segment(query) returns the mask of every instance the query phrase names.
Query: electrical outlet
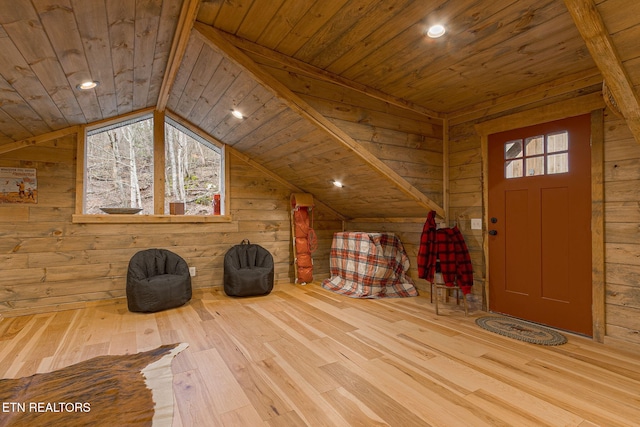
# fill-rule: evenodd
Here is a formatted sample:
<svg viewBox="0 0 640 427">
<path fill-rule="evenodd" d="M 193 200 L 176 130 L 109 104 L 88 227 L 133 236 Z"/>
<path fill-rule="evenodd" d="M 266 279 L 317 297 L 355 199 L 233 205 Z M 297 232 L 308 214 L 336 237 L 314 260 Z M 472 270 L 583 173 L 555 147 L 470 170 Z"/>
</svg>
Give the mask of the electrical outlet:
<svg viewBox="0 0 640 427">
<path fill-rule="evenodd" d="M 473 218 L 475 219 L 471 219 L 471 229 L 474 230 L 481 230 L 482 228 L 482 220 L 478 218 Z"/>
<path fill-rule="evenodd" d="M 191 277 L 195 277 L 196 275 L 196 267 L 189 267 L 189 272 Z"/>
</svg>

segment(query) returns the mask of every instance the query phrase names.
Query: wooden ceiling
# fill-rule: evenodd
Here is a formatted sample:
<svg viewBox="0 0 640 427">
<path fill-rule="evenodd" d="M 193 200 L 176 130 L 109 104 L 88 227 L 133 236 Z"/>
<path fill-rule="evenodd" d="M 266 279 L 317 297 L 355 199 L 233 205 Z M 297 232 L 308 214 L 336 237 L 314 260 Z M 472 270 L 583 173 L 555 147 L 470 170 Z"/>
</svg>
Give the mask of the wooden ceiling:
<svg viewBox="0 0 640 427">
<path fill-rule="evenodd" d="M 414 1 L 404 0 L 49 0 L 0 1 L 0 150 L 54 131 L 109 118 L 148 107 L 166 108 L 237 150 L 238 155 L 278 175 L 299 190 L 308 191 L 346 217 L 392 216 L 422 216 L 431 208 L 441 212 L 442 198 L 424 182 L 427 178 L 441 183 L 442 161 L 428 161 L 422 178 L 384 158 L 365 144 L 356 130 L 347 128 L 317 96 L 320 91 L 340 93 L 340 101 L 361 109 L 365 104 L 386 120 L 395 119 L 401 132 L 420 137 L 425 156 L 443 151 L 425 146 L 443 138 L 443 126 L 515 109 L 531 103 L 593 90 L 605 79 L 631 125 L 640 115 L 636 96 L 640 79 L 640 53 L 635 44 L 640 35 L 640 2 L 629 0 L 499 0 Z M 423 32 L 432 21 L 445 24 L 448 32 L 440 39 L 428 39 Z M 342 194 L 331 187 L 330 179 L 348 175 L 354 183 Z M 101 82 L 95 90 L 81 93 L 75 86 L 88 78 Z M 232 108 L 240 108 L 247 118 L 240 123 L 229 115 Z"/>
<path fill-rule="evenodd" d="M 255 0 L 251 2 L 209 2 L 202 5 L 197 19 L 201 22 L 337 75 L 436 111 L 448 113 L 520 90 L 526 85 L 532 87 L 575 74 L 593 70 L 595 66 L 563 2 L 555 0 L 519 1 L 417 1 L 397 0 L 381 2 L 345 0 L 308 2 L 295 0 L 289 1 Z M 442 22 L 447 28 L 446 38 L 430 39 L 423 34 L 430 22 Z"/>
</svg>

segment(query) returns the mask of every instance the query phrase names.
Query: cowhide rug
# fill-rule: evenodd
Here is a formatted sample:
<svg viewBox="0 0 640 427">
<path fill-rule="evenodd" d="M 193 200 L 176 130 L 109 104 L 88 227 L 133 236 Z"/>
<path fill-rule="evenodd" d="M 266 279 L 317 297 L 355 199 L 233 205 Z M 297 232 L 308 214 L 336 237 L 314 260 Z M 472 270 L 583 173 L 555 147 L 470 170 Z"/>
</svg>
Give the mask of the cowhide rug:
<svg viewBox="0 0 640 427">
<path fill-rule="evenodd" d="M 173 415 L 173 377 L 170 366 L 173 357 L 186 348 L 187 344 L 162 345 L 156 349 L 132 355 L 101 356 L 48 373 L 39 374 L 17 379 L 0 379 L 0 426 L 104 426 L 171 426 Z"/>
</svg>

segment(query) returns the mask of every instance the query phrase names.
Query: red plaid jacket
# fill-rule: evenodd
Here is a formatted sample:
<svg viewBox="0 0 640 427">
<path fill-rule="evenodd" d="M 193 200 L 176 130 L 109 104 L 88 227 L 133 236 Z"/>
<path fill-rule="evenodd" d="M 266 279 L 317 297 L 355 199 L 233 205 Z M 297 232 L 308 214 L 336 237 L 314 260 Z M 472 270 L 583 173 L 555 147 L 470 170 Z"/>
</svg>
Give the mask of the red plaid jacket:
<svg viewBox="0 0 640 427">
<path fill-rule="evenodd" d="M 435 211 L 431 211 L 428 215 L 427 219 L 423 227 L 417 258 L 418 272 L 419 277 L 432 282 L 435 274 L 437 256 L 436 235 Z"/>
<path fill-rule="evenodd" d="M 446 286 L 458 285 L 465 295 L 470 293 L 473 282 L 473 274 L 471 261 L 467 246 L 462 235 L 457 227 L 437 229 L 435 222 L 435 211 L 431 211 L 423 228 L 417 259 L 419 277 L 433 283 L 436 270 L 436 264 L 439 260 L 441 273 Z"/>
</svg>

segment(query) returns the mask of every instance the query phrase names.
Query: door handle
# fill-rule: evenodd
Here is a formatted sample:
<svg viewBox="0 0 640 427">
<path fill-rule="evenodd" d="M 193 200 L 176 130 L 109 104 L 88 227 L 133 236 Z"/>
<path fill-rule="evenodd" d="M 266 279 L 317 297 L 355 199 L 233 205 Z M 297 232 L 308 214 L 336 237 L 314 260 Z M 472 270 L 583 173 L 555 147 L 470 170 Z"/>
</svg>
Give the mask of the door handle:
<svg viewBox="0 0 640 427">
<path fill-rule="evenodd" d="M 497 230 L 491 230 L 487 233 L 490 233 L 488 234 L 494 236 L 498 234 Z"/>
</svg>

